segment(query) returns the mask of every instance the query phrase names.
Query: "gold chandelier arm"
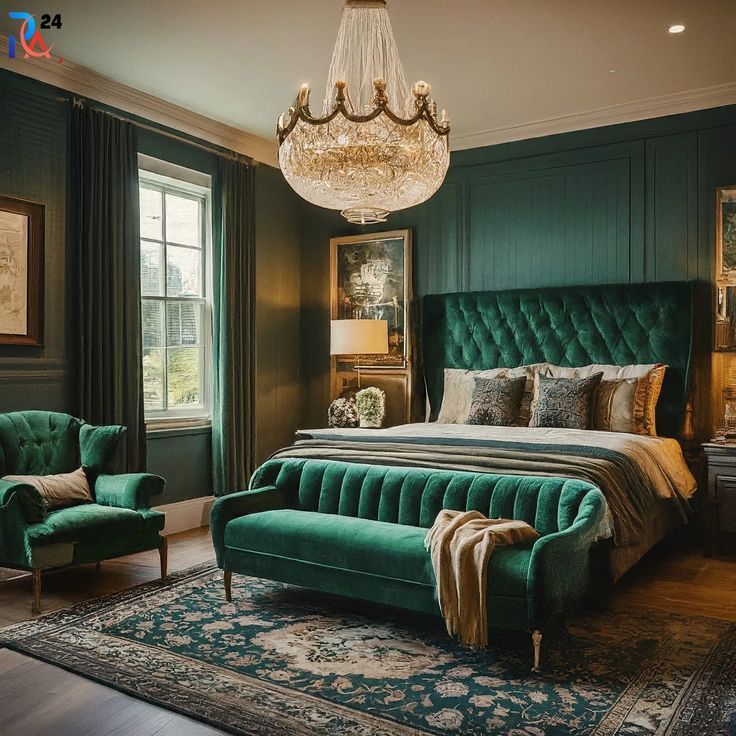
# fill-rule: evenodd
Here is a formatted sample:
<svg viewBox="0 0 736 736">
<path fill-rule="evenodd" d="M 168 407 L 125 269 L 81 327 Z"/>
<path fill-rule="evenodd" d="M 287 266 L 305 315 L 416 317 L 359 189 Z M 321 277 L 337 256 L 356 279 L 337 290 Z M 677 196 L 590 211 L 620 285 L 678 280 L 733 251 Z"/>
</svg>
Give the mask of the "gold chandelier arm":
<svg viewBox="0 0 736 736">
<path fill-rule="evenodd" d="M 286 126 L 278 128 L 279 143 L 283 143 L 283 141 L 294 128 L 300 120 L 311 125 L 322 125 L 330 122 L 340 113 L 348 120 L 355 123 L 366 123 L 373 120 L 383 113 L 393 122 L 406 127 L 414 125 L 421 120 L 425 120 L 437 135 L 446 136 L 450 134 L 450 125 L 444 126 L 437 123 L 436 118 L 430 110 L 428 101 L 426 97 L 419 98 L 417 111 L 415 115 L 410 118 L 403 118 L 393 112 L 388 106 L 385 98 L 377 97 L 376 106 L 371 112 L 364 115 L 359 115 L 349 112 L 345 104 L 345 98 L 340 96 L 341 89 L 336 99 L 335 106 L 329 114 L 322 117 L 316 117 L 311 114 L 308 106 L 297 105 L 289 110 L 290 120 Z"/>
</svg>

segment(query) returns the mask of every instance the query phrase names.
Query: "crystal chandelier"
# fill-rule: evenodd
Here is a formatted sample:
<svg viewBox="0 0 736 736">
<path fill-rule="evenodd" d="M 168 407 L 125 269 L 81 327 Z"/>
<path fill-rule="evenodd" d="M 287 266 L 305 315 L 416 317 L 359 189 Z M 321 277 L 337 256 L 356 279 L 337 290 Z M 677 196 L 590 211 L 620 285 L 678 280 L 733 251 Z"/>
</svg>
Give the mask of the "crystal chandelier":
<svg viewBox="0 0 736 736">
<path fill-rule="evenodd" d="M 277 127 L 280 167 L 287 181 L 300 196 L 318 206 L 339 210 L 349 222 L 362 224 L 384 222 L 390 212 L 416 205 L 428 199 L 441 186 L 449 165 L 449 122 L 444 109 L 438 122 L 436 103 L 430 98 L 431 86 L 420 80 L 409 91 L 391 27 L 385 0 L 346 0 L 328 77 L 321 116 L 312 114 L 309 105 L 310 87 L 303 84 L 289 112 L 280 116 Z"/>
</svg>

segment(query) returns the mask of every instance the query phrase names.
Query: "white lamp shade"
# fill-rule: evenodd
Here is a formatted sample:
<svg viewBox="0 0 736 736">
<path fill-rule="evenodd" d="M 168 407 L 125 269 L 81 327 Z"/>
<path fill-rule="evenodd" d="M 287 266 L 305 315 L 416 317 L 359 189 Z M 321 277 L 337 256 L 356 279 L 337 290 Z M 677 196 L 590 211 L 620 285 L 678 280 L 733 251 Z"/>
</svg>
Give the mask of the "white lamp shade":
<svg viewBox="0 0 736 736">
<path fill-rule="evenodd" d="M 363 319 L 331 320 L 331 336 L 330 351 L 332 355 L 349 355 L 382 354 L 388 353 L 388 324 L 386 320 Z"/>
</svg>

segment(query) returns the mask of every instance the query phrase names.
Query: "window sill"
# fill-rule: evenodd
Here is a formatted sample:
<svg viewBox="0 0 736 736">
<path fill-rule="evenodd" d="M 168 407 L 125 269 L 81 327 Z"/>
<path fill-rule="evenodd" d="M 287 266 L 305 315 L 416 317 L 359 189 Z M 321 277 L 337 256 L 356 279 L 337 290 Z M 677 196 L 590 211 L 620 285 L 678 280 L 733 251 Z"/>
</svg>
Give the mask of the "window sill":
<svg viewBox="0 0 736 736">
<path fill-rule="evenodd" d="M 146 435 L 151 438 L 182 436 L 198 434 L 207 434 L 211 432 L 211 419 L 202 417 L 204 418 L 186 419 L 169 419 L 151 420 L 146 423 Z"/>
</svg>

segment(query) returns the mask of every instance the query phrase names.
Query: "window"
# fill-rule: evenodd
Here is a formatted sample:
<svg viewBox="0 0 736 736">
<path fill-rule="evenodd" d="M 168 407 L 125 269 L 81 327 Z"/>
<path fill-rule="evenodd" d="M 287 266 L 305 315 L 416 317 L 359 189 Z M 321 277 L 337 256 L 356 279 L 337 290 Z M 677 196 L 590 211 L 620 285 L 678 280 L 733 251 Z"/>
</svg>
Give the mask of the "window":
<svg viewBox="0 0 736 736">
<path fill-rule="evenodd" d="M 172 420 L 204 420 L 210 417 L 212 320 L 211 316 L 210 241 L 210 197 L 209 177 L 145 157 L 146 167 L 140 170 L 140 249 L 142 310 L 143 377 L 145 417 L 148 423 Z M 174 176 L 160 174 L 161 170 L 178 174 Z"/>
</svg>

